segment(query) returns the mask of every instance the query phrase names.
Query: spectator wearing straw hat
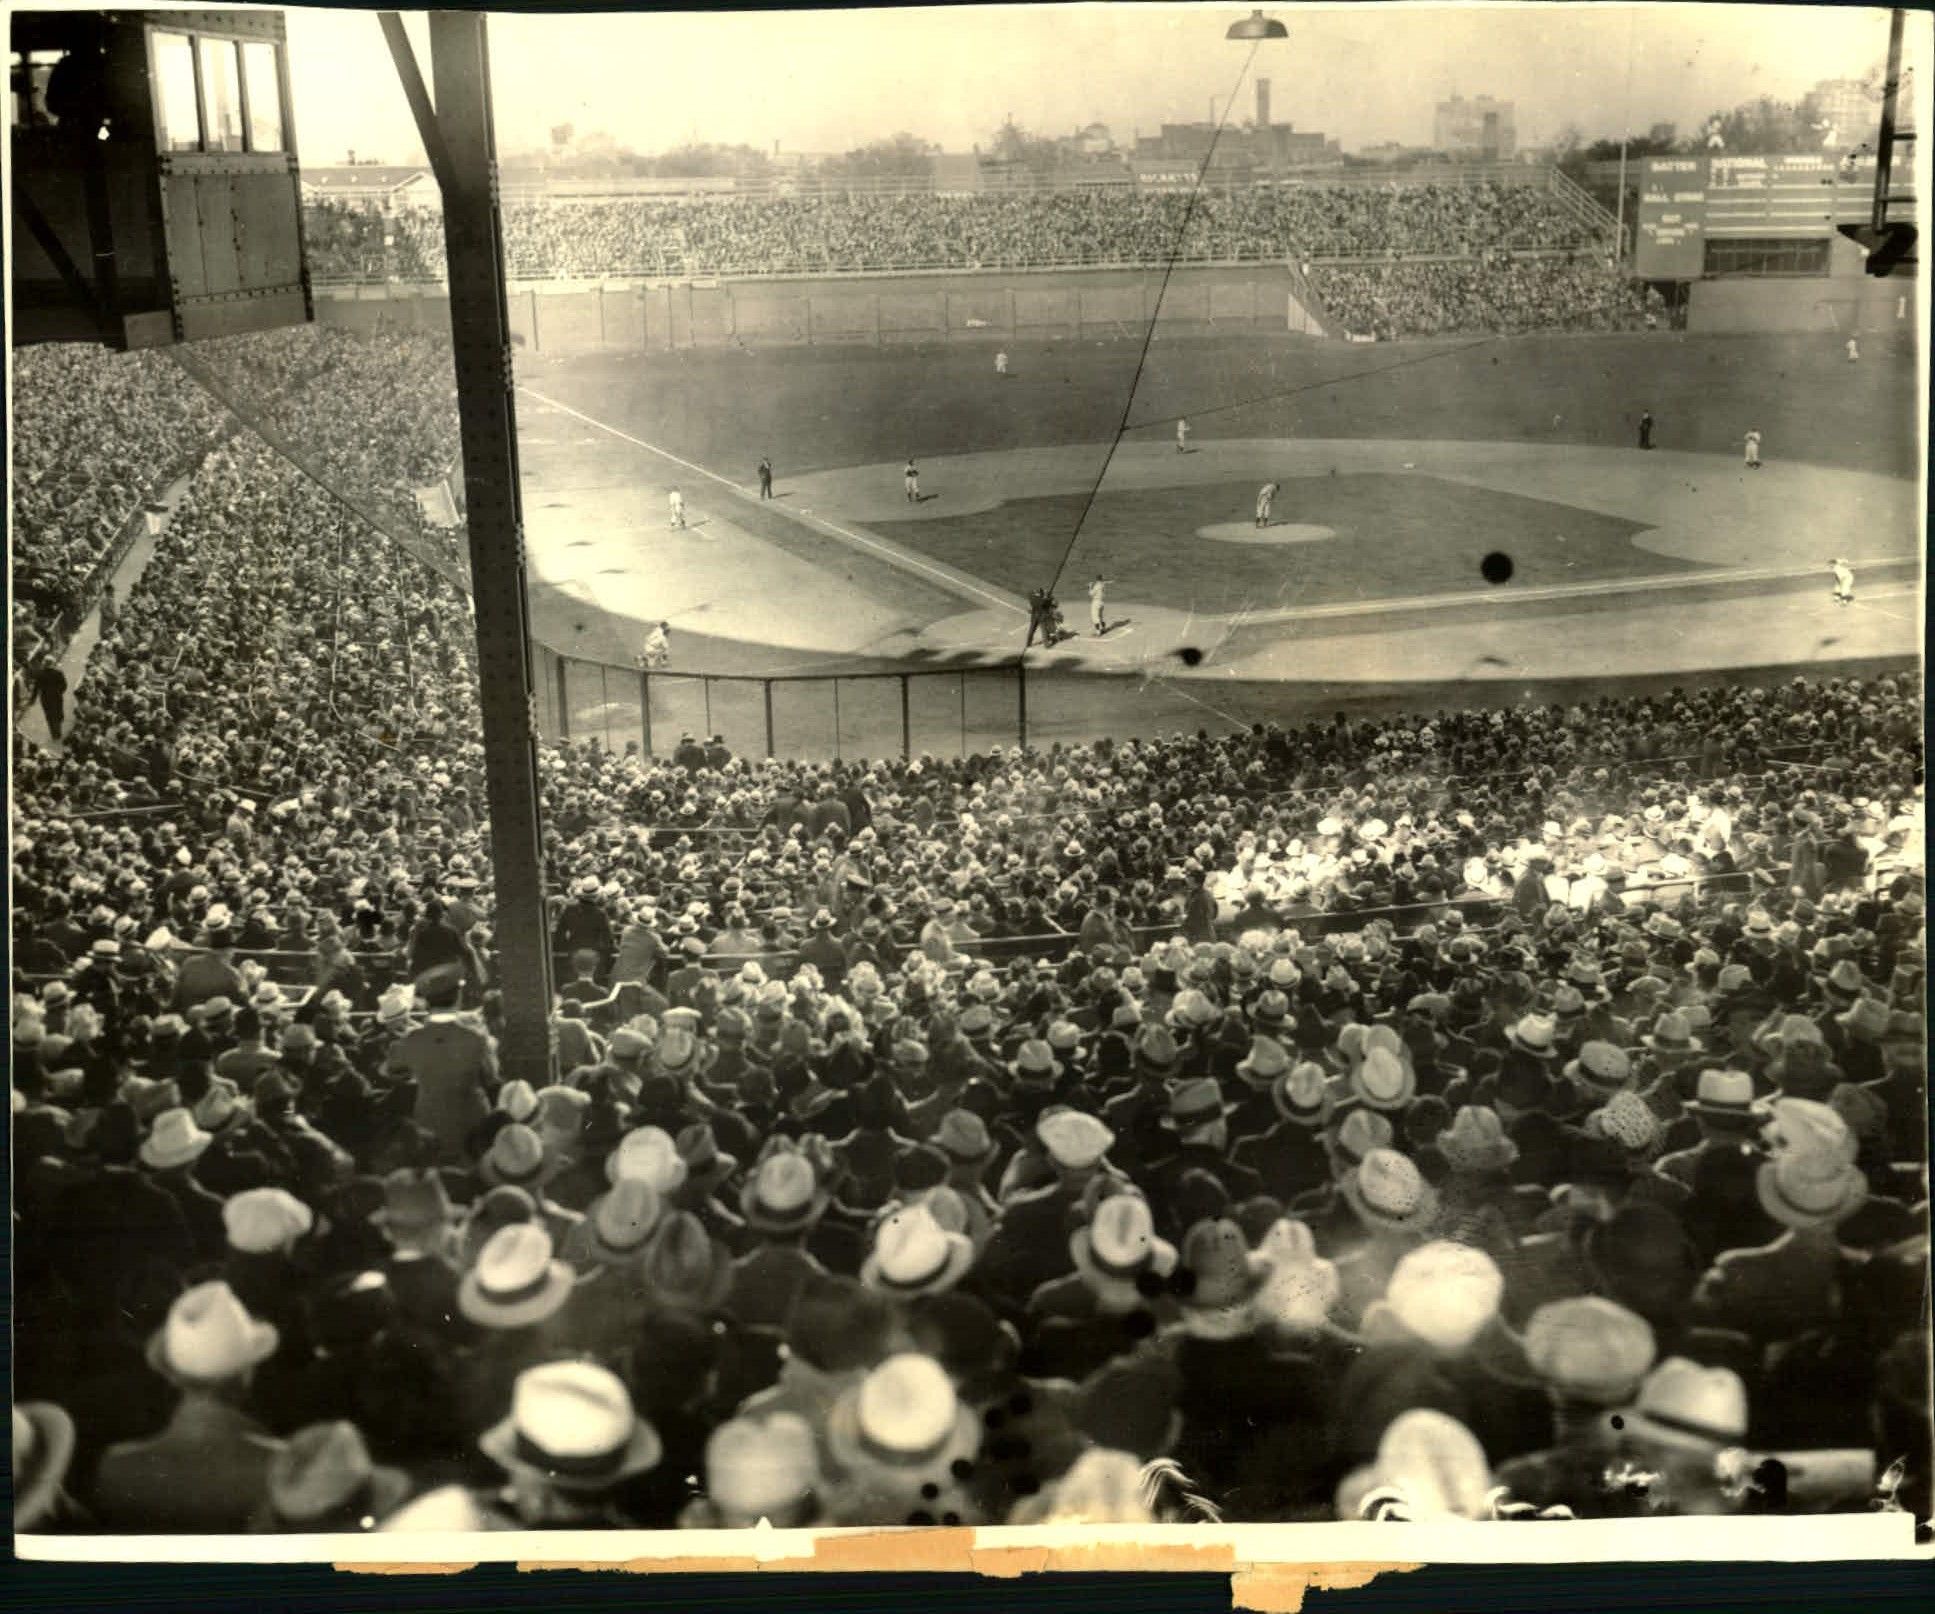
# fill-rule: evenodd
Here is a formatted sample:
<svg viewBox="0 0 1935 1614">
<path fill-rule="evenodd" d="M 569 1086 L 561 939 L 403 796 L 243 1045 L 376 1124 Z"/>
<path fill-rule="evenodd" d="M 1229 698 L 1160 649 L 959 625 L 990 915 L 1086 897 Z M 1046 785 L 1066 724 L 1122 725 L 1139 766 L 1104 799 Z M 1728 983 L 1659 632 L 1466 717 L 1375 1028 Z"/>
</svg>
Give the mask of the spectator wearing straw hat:
<svg viewBox="0 0 1935 1614">
<path fill-rule="evenodd" d="M 979 1512 L 958 1474 L 962 1465 L 970 1471 L 981 1450 L 980 1420 L 960 1400 L 946 1373 L 930 1356 L 903 1352 L 888 1357 L 836 1401 L 826 1418 L 825 1441 L 831 1468 L 826 1512 L 830 1523 L 891 1520 L 897 1523 L 976 1523 Z"/>
<path fill-rule="evenodd" d="M 623 1383 L 611 1372 L 590 1362 L 572 1360 L 535 1365 L 518 1375 L 504 1403 L 509 1409 L 478 1438 L 479 1450 L 506 1474 L 509 1511 L 523 1528 L 574 1528 L 625 1527 L 632 1522 L 620 1509 L 615 1494 L 626 1482 L 655 1468 L 663 1455 L 663 1444 L 651 1424 L 638 1416 Z"/>
<path fill-rule="evenodd" d="M 399 1509 L 411 1490 L 411 1481 L 405 1472 L 373 1463 L 361 1432 L 353 1423 L 338 1421 L 311 1425 L 294 1433 L 270 1464 L 267 1499 L 250 1523 L 255 1534 L 352 1534 L 370 1530 Z"/>
<path fill-rule="evenodd" d="M 491 1235 L 459 1282 L 459 1313 L 479 1332 L 461 1372 L 460 1406 L 473 1427 L 482 1424 L 504 1405 L 519 1374 L 546 1357 L 570 1353 L 572 1342 L 562 1316 L 577 1282 L 570 1265 L 556 1258 L 550 1234 L 537 1222 L 522 1221 L 503 1226 Z"/>
<path fill-rule="evenodd" d="M 814 1432 L 806 1420 L 793 1412 L 776 1412 L 764 1417 L 736 1417 L 715 1429 L 706 1444 L 704 1493 L 680 1516 L 681 1527 L 701 1529 L 742 1528 L 764 1525 L 780 1529 L 809 1528 L 823 1522 L 819 1494 L 824 1484 Z"/>
<path fill-rule="evenodd" d="M 1336 1097 L 1321 1066 L 1309 1061 L 1299 1061 L 1273 1076 L 1269 1097 L 1279 1120 L 1267 1130 L 1237 1142 L 1232 1158 L 1288 1202 L 1318 1190 L 1330 1180 L 1330 1157 L 1324 1142 L 1325 1129 L 1335 1109 Z"/>
<path fill-rule="evenodd" d="M 1373 1148 L 1341 1179 L 1340 1194 L 1367 1236 L 1366 1242 L 1338 1261 L 1341 1292 L 1335 1315 L 1345 1327 L 1357 1327 L 1374 1301 L 1382 1295 L 1401 1258 L 1427 1238 L 1439 1214 L 1439 1194 L 1424 1180 L 1413 1160 L 1391 1148 Z"/>
<path fill-rule="evenodd" d="M 805 1240 L 826 1212 L 832 1197 L 807 1156 L 784 1144 L 768 1153 L 753 1169 L 739 1196 L 741 1216 L 755 1244 L 733 1262 L 731 1286 L 723 1307 L 732 1319 L 743 1326 L 782 1329 L 800 1293 L 814 1280 L 828 1276 L 825 1268 L 805 1247 Z"/>
<path fill-rule="evenodd" d="M 1665 1359 L 1647 1376 L 1633 1402 L 1621 1410 L 1623 1449 L 1646 1475 L 1641 1494 L 1648 1511 L 1692 1515 L 1721 1515 L 1738 1511 L 1723 1484 L 1717 1465 L 1722 1452 L 1743 1445 L 1748 1433 L 1747 1391 L 1740 1377 L 1725 1367 L 1707 1367 L 1678 1356 Z"/>
<path fill-rule="evenodd" d="M 282 1447 L 242 1409 L 253 1374 L 280 1346 L 276 1328 L 251 1316 L 224 1282 L 208 1282 L 186 1291 L 171 1307 L 163 1327 L 149 1339 L 148 1365 L 179 1391 L 176 1406 L 165 1427 L 153 1437 L 110 1447 L 102 1456 L 93 1488 L 94 1507 L 105 1527 L 128 1534 L 185 1531 L 206 1534 L 242 1533 L 267 1496 L 271 1465 Z"/>
</svg>

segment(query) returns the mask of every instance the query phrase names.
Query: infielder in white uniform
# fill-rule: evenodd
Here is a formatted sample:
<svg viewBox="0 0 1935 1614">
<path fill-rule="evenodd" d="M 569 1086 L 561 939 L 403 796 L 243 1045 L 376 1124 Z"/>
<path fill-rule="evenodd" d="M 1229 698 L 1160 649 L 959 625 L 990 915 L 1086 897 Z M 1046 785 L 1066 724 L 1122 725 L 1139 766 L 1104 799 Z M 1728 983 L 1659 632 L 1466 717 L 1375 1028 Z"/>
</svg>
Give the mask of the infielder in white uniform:
<svg viewBox="0 0 1935 1614">
<path fill-rule="evenodd" d="M 1255 515 L 1255 526 L 1260 529 L 1268 526 L 1271 518 L 1272 503 L 1280 485 L 1274 480 L 1263 485 L 1259 490 L 1256 498 Z"/>
<path fill-rule="evenodd" d="M 1091 582 L 1088 589 L 1092 630 L 1096 636 L 1102 636 L 1106 631 L 1105 609 L 1104 604 L 1105 579 L 1098 573 Z"/>
<path fill-rule="evenodd" d="M 916 503 L 920 502 L 919 473 L 914 461 L 910 457 L 904 472 L 904 484 L 907 501 Z"/>
<path fill-rule="evenodd" d="M 670 526 L 675 529 L 685 528 L 687 524 L 686 520 L 685 503 L 682 493 L 679 489 L 674 488 L 669 492 L 668 499 L 670 510 Z"/>
<path fill-rule="evenodd" d="M 1855 577 L 1849 562 L 1844 558 L 1835 558 L 1830 561 L 1830 568 L 1835 580 L 1834 597 L 1837 603 L 1844 606 L 1853 602 Z"/>
<path fill-rule="evenodd" d="M 669 622 L 661 621 L 648 631 L 639 659 L 644 668 L 653 669 L 663 667 L 669 658 Z"/>
<path fill-rule="evenodd" d="M 1187 453 L 1187 440 L 1190 428 L 1186 419 L 1179 417 L 1176 424 L 1176 445 L 1179 453 Z"/>
<path fill-rule="evenodd" d="M 1746 468 L 1759 469 L 1761 464 L 1760 455 L 1761 435 L 1758 430 L 1750 430 L 1745 437 L 1745 456 L 1744 463 Z"/>
</svg>

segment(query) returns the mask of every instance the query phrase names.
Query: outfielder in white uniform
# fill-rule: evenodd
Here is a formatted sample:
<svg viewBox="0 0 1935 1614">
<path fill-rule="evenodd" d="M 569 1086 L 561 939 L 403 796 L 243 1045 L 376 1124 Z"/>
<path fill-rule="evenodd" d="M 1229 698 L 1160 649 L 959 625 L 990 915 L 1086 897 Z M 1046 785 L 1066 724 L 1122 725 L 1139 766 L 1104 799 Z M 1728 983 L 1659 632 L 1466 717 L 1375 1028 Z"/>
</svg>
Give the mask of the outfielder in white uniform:
<svg viewBox="0 0 1935 1614">
<path fill-rule="evenodd" d="M 1096 636 L 1102 636 L 1106 631 L 1105 609 L 1104 604 L 1105 579 L 1098 574 L 1091 582 L 1088 589 L 1092 630 Z"/>
<path fill-rule="evenodd" d="M 1009 362 L 1007 353 L 1003 350 L 996 353 L 994 363 L 995 371 L 998 376 L 1006 376 L 1009 372 Z"/>
<path fill-rule="evenodd" d="M 1860 356 L 1858 339 L 1851 335 L 1846 344 L 1847 359 L 1851 363 L 1858 362 Z"/>
<path fill-rule="evenodd" d="M 1176 425 L 1176 444 L 1178 452 L 1187 452 L 1187 440 L 1190 429 L 1186 418 L 1178 418 Z"/>
<path fill-rule="evenodd" d="M 686 520 L 685 503 L 682 493 L 679 489 L 675 488 L 669 492 L 668 499 L 670 510 L 670 525 L 675 529 L 685 528 L 687 524 Z"/>
<path fill-rule="evenodd" d="M 914 461 L 910 459 L 907 463 L 904 473 L 904 486 L 908 502 L 920 502 L 919 473 Z"/>
<path fill-rule="evenodd" d="M 1837 603 L 1844 606 L 1853 602 L 1855 577 L 1849 562 L 1844 558 L 1835 558 L 1830 561 L 1830 568 L 1835 580 L 1834 597 Z"/>
<path fill-rule="evenodd" d="M 663 667 L 669 658 L 669 622 L 661 621 L 648 632 L 639 658 L 644 668 L 653 669 Z"/>
<path fill-rule="evenodd" d="M 1744 463 L 1746 468 L 1759 469 L 1761 464 L 1760 455 L 1761 435 L 1758 430 L 1750 430 L 1745 437 L 1745 456 Z"/>
<path fill-rule="evenodd" d="M 1268 526 L 1270 522 L 1272 503 L 1275 495 L 1279 490 L 1279 483 L 1272 481 L 1263 485 L 1258 491 L 1255 508 L 1255 526 L 1260 529 Z"/>
</svg>

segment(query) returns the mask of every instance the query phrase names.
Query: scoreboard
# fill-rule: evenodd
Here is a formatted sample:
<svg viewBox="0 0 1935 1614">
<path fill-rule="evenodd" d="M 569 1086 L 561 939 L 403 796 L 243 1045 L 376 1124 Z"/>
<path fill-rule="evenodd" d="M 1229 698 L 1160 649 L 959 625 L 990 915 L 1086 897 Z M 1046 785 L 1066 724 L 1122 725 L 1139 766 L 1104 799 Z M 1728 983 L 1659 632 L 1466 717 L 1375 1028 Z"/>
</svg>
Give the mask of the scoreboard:
<svg viewBox="0 0 1935 1614">
<path fill-rule="evenodd" d="M 1643 159 L 1637 215 L 1636 272 L 1641 279 L 1697 279 L 1704 273 L 1706 241 L 1731 239 L 1792 240 L 1832 238 L 1839 224 L 1864 221 L 1871 213 L 1877 161 L 1871 154 L 1848 162 L 1830 153 L 1758 157 L 1717 155 Z"/>
</svg>

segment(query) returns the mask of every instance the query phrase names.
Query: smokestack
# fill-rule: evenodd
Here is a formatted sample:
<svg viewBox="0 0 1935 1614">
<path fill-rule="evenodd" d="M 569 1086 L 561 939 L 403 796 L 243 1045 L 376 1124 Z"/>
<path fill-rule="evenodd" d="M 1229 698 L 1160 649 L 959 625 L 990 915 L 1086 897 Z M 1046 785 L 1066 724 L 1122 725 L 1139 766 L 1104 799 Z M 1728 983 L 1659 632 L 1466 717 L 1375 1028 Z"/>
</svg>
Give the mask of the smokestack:
<svg viewBox="0 0 1935 1614">
<path fill-rule="evenodd" d="M 1270 111 L 1270 84 L 1268 79 L 1258 78 L 1255 85 L 1256 109 L 1256 124 L 1259 129 L 1267 129 L 1271 126 Z"/>
</svg>

